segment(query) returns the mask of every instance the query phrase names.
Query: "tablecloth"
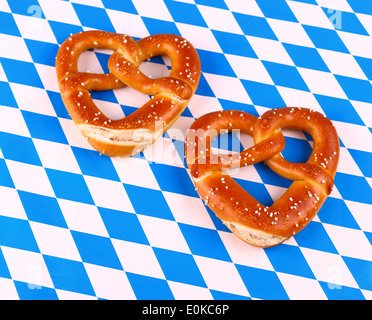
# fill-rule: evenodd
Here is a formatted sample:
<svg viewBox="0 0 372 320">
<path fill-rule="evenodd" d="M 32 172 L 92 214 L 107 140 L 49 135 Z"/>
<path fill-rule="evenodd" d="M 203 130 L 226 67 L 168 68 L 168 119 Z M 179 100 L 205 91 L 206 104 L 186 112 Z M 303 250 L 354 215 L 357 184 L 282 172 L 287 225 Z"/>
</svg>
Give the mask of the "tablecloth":
<svg viewBox="0 0 372 320">
<path fill-rule="evenodd" d="M 0 299 L 61 299 L 190 300 L 372 299 L 372 2 L 363 0 L 94 0 L 0 0 Z M 264 249 L 251 246 L 236 238 L 200 199 L 191 180 L 184 158 L 184 137 L 193 121 L 208 112 L 219 110 L 242 110 L 258 116 L 270 109 L 285 106 L 307 107 L 325 114 L 335 124 L 340 140 L 340 160 L 333 190 L 316 217 L 304 230 L 279 246 Z M 197 49 L 202 65 L 200 84 L 188 106 L 172 127 L 152 147 L 133 157 L 119 158 L 101 155 L 91 147 L 77 129 L 62 102 L 55 74 L 55 59 L 59 46 L 70 34 L 94 29 L 127 34 L 136 40 L 156 33 L 171 33 L 188 39 Z M 278 176 L 261 163 L 240 170 L 232 177 L 262 203 L 269 205 L 288 188 L 291 182 Z M 102 111 L 114 119 L 128 115 L 150 98 L 129 88 L 103 92 L 92 92 L 92 97 Z M 290 161 L 305 162 L 311 152 L 312 138 L 302 132 L 287 130 L 284 157 Z M 79 69 L 106 73 L 109 51 L 96 50 L 84 53 L 79 61 Z M 167 74 L 171 66 L 167 57 L 156 57 L 142 63 L 141 70 L 155 78 Z M 228 135 L 213 146 L 238 151 L 253 145 L 248 136 Z"/>
</svg>

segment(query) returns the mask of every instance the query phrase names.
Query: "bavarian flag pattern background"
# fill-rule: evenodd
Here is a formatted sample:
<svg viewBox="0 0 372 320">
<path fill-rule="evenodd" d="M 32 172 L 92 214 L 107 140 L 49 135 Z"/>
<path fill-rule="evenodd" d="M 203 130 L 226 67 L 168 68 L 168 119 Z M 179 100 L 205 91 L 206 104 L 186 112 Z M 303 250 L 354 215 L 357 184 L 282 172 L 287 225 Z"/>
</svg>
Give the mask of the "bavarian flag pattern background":
<svg viewBox="0 0 372 320">
<path fill-rule="evenodd" d="M 283 299 L 372 299 L 372 2 L 366 0 L 72 0 L 0 0 L 0 299 Z M 333 191 L 314 220 L 301 232 L 277 247 L 264 249 L 251 246 L 237 239 L 204 204 L 194 189 L 184 157 L 184 137 L 193 121 L 208 112 L 219 110 L 242 110 L 258 116 L 270 109 L 285 106 L 307 107 L 319 111 L 331 119 L 338 131 L 341 146 L 340 161 Z M 60 45 L 70 34 L 94 29 L 127 34 L 136 39 L 158 33 L 171 33 L 188 39 L 197 49 L 202 65 L 201 81 L 196 93 L 179 119 L 153 146 L 142 153 L 128 158 L 110 158 L 100 154 L 90 147 L 73 123 L 62 102 L 56 79 L 55 58 Z M 231 176 L 263 204 L 271 205 L 292 182 L 277 176 L 262 163 L 242 169 Z M 132 112 L 150 98 L 129 88 L 91 94 L 101 111 L 113 118 L 120 118 Z M 282 155 L 289 161 L 305 162 L 311 152 L 312 138 L 303 132 L 285 131 L 286 145 Z M 107 72 L 107 62 L 110 52 L 96 50 L 86 52 L 79 61 L 79 69 L 94 72 Z M 253 144 L 249 136 L 225 135 L 215 141 L 214 148 L 235 153 Z M 156 57 L 141 64 L 141 70 L 155 78 L 166 75 L 171 66 L 167 57 Z"/>
</svg>

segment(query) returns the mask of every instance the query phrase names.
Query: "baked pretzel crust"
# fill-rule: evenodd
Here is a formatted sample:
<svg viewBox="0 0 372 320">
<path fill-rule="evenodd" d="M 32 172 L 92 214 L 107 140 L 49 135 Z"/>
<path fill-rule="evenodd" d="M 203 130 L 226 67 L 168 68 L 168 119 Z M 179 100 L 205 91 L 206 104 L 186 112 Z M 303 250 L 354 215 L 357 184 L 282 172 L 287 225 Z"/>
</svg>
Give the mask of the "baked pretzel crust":
<svg viewBox="0 0 372 320">
<path fill-rule="evenodd" d="M 214 112 L 201 117 L 193 123 L 186 139 L 186 159 L 193 181 L 200 196 L 211 209 L 233 233 L 243 240 L 253 245 L 263 247 L 270 247 L 281 243 L 300 231 L 313 219 L 332 190 L 339 157 L 339 141 L 337 133 L 331 121 L 320 113 L 304 108 L 293 108 L 287 107 L 270 110 L 258 118 L 247 113 L 238 111 L 228 111 Z M 247 166 L 261 161 L 265 162 L 273 171 L 282 176 L 293 181 L 288 189 L 274 204 L 269 207 L 263 205 L 255 199 L 247 192 L 228 174 L 227 170 Z M 284 159 L 280 152 L 285 148 L 285 140 L 280 128 L 296 129 L 305 131 L 313 137 L 313 149 L 307 163 L 293 163 Z M 254 137 L 255 145 L 237 154 L 229 155 L 218 155 L 213 153 L 210 147 L 210 142 L 220 131 L 237 129 L 244 133 Z"/>
<path fill-rule="evenodd" d="M 61 96 L 68 111 L 75 123 L 91 145 L 101 153 L 111 156 L 130 156 L 138 153 L 151 144 L 169 128 L 183 112 L 198 86 L 201 69 L 199 57 L 194 47 L 185 39 L 179 36 L 167 34 L 160 34 L 147 37 L 136 41 L 128 35 L 93 30 L 71 35 L 61 46 L 56 57 L 56 70 Z M 90 90 L 110 90 L 123 87 L 127 85 L 145 94 L 153 96 L 145 105 L 123 119 L 113 120 L 104 115 L 91 99 Z M 78 59 L 84 51 L 97 48 L 114 50 L 108 61 L 109 74 L 98 74 L 78 71 Z M 170 58 L 172 65 L 169 76 L 156 79 L 151 79 L 139 70 L 141 62 L 157 55 L 164 55 Z"/>
</svg>

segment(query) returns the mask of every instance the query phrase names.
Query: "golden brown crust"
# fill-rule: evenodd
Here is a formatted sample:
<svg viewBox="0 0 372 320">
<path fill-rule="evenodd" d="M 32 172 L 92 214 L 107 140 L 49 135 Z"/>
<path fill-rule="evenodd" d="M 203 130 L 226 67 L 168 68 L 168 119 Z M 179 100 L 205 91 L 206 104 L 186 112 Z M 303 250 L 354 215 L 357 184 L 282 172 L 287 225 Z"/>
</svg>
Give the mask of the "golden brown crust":
<svg viewBox="0 0 372 320">
<path fill-rule="evenodd" d="M 71 117 L 92 146 L 100 152 L 110 156 L 128 156 L 136 154 L 152 143 L 173 124 L 183 111 L 197 88 L 201 70 L 199 57 L 194 47 L 186 40 L 179 36 L 167 34 L 154 35 L 135 41 L 127 35 L 111 33 L 102 31 L 86 31 L 71 36 L 62 44 L 57 55 L 56 64 L 57 76 L 62 97 Z M 118 120 L 109 119 L 101 112 L 93 102 L 89 90 L 109 90 L 119 88 L 126 85 L 154 97 L 143 106 L 125 118 Z M 108 61 L 110 73 L 106 74 L 79 73 L 77 64 L 79 57 L 85 50 L 99 48 L 115 50 Z M 172 65 L 169 77 L 151 79 L 142 73 L 138 68 L 141 62 L 156 55 L 165 55 L 170 58 Z"/>
<path fill-rule="evenodd" d="M 304 228 L 315 216 L 331 191 L 339 157 L 339 142 L 336 130 L 329 119 L 317 112 L 304 108 L 280 108 L 268 111 L 258 118 L 243 112 L 235 111 L 224 111 L 211 113 L 203 116 L 194 122 L 188 134 L 186 141 L 186 159 L 193 180 L 199 194 L 204 201 L 229 228 L 232 232 L 245 241 L 257 246 L 267 247 L 279 244 Z M 263 161 L 277 174 L 294 181 L 285 193 L 270 207 L 264 206 L 250 195 L 225 172 L 228 169 L 246 166 Z M 285 148 L 285 140 L 280 128 L 304 130 L 312 136 L 314 143 L 313 151 L 307 163 L 292 163 L 285 160 L 280 153 Z M 219 134 L 221 129 L 237 129 L 254 137 L 255 145 L 250 148 L 232 156 L 223 156 L 215 155 L 210 149 L 210 139 Z"/>
</svg>

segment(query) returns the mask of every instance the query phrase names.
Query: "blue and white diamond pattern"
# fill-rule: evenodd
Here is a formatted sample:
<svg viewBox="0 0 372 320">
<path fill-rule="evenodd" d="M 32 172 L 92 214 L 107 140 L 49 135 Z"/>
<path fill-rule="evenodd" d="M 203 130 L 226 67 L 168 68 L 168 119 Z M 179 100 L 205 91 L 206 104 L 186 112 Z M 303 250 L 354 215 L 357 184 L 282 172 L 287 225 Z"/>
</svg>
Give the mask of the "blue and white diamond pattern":
<svg viewBox="0 0 372 320">
<path fill-rule="evenodd" d="M 215 1 L 199 0 L 70 0 L 0 0 L 0 163 L 0 299 L 372 299 L 372 18 L 372 4 L 363 0 L 219 0 Z M 282 245 L 267 250 L 250 246 L 233 236 L 198 196 L 191 181 L 184 159 L 184 137 L 193 120 L 208 112 L 225 109 L 240 109 L 258 116 L 272 107 L 305 106 L 323 113 L 332 120 L 340 135 L 341 155 L 334 190 L 315 219 L 300 233 Z M 81 136 L 63 105 L 56 80 L 54 62 L 59 46 L 70 34 L 92 29 L 97 29 L 128 34 L 136 39 L 157 33 L 171 33 L 181 35 L 193 43 L 201 57 L 202 71 L 200 85 L 188 107 L 170 130 L 148 150 L 132 158 L 109 158 L 98 154 Z M 270 204 L 285 191 L 291 182 L 277 176 L 261 163 L 241 170 L 232 177 L 261 202 Z M 119 118 L 131 113 L 149 98 L 129 88 L 106 92 L 92 93 L 95 103 L 111 117 Z M 304 162 L 310 154 L 312 142 L 309 136 L 300 132 L 284 131 L 287 144 L 283 154 L 289 161 Z M 79 61 L 79 69 L 107 73 L 108 51 L 87 51 Z M 142 63 L 143 71 L 156 77 L 165 75 L 170 67 L 169 59 L 158 57 Z M 236 149 L 245 148 L 253 143 L 250 137 L 223 136 L 214 148 L 231 145 Z"/>
</svg>

